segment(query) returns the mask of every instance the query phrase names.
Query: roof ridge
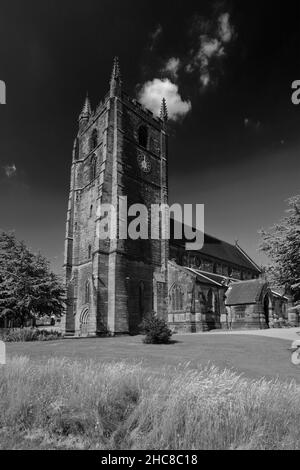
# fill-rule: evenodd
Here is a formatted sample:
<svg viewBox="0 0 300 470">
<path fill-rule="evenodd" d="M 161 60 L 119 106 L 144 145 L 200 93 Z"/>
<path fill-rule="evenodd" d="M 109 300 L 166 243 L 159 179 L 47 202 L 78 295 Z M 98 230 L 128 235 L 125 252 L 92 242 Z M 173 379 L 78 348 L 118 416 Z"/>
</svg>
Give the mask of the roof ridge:
<svg viewBox="0 0 300 470">
<path fill-rule="evenodd" d="M 237 246 L 237 244 L 231 243 L 227 241 L 217 237 L 217 236 L 209 234 L 209 233 L 205 231 L 203 232 L 200 231 L 200 233 L 205 233 L 203 234 L 215 240 L 226 244 L 230 246 L 231 247 L 236 248 Z M 185 222 L 180 222 L 172 217 L 170 217 L 170 219 L 175 221 L 178 223 L 182 223 L 182 225 L 187 225 L 185 226 L 192 228 L 195 232 L 196 228 L 195 227 L 185 224 L 183 223 Z M 242 248 L 241 250 L 243 251 Z"/>
<path fill-rule="evenodd" d="M 261 269 L 250 257 L 240 246 L 237 241 L 235 245 L 239 251 L 252 263 L 254 267 L 260 271 L 258 272 L 262 272 Z"/>
<path fill-rule="evenodd" d="M 244 269 L 255 270 L 258 274 L 261 273 L 261 269 L 237 243 L 233 244 L 209 234 L 205 230 L 200 233 L 204 233 L 204 245 L 202 249 L 197 251 L 197 252 L 214 258 L 218 263 L 218 261 L 230 263 L 231 265 L 240 267 Z M 174 225 L 177 224 L 181 225 L 183 229 L 187 226 L 195 232 L 196 229 L 175 219 L 172 215 L 170 218 L 170 223 Z M 184 236 L 181 240 L 175 239 L 172 235 L 170 242 L 177 246 L 183 246 L 186 240 Z"/>
</svg>

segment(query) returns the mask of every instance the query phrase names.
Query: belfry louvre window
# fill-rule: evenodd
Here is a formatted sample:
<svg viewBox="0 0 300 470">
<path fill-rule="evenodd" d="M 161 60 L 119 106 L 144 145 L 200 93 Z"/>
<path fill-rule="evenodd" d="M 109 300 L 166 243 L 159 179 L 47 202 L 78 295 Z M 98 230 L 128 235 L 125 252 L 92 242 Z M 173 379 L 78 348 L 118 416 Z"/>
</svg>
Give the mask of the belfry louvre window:
<svg viewBox="0 0 300 470">
<path fill-rule="evenodd" d="M 90 141 L 90 149 L 91 151 L 95 149 L 97 147 L 98 143 L 98 133 L 96 129 L 94 129 L 91 136 Z"/>
<path fill-rule="evenodd" d="M 183 306 L 183 301 L 184 295 L 182 290 L 179 285 L 175 285 L 172 287 L 171 294 L 171 299 L 172 311 L 182 311 L 184 307 Z"/>
<path fill-rule="evenodd" d="M 142 125 L 139 129 L 138 132 L 138 139 L 139 145 L 144 146 L 142 147 L 147 148 L 148 140 L 148 131 L 147 127 Z"/>
</svg>

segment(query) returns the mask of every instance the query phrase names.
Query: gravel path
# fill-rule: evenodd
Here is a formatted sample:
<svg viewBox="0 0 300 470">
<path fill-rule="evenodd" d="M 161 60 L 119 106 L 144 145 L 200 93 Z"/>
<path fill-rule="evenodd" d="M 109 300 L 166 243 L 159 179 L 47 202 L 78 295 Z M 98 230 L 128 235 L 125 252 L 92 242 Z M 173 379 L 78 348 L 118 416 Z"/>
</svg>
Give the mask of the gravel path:
<svg viewBox="0 0 300 470">
<path fill-rule="evenodd" d="M 300 328 L 278 329 L 256 330 L 232 331 L 215 331 L 207 333 L 202 334 L 219 335 L 247 335 L 247 336 L 251 335 L 267 337 L 271 338 L 275 338 L 293 341 L 298 339 L 300 341 Z"/>
</svg>

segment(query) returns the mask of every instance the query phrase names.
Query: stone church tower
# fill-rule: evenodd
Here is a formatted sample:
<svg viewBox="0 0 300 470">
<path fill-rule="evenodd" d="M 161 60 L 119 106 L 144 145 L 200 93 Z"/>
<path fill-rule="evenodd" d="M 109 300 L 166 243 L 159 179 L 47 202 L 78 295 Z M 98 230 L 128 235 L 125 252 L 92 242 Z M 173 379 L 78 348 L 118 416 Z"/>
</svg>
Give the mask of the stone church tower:
<svg viewBox="0 0 300 470">
<path fill-rule="evenodd" d="M 118 210 L 120 198 L 126 196 L 128 207 L 137 203 L 143 204 L 150 210 L 151 204 L 168 203 L 167 158 L 168 140 L 166 125 L 168 116 L 165 101 L 162 105 L 161 117 L 157 117 L 123 92 L 118 60 L 115 59 L 108 93 L 96 109 L 92 111 L 88 96 L 79 118 L 79 130 L 74 144 L 71 175 L 71 183 L 67 216 L 65 250 L 65 267 L 68 303 L 67 309 L 66 330 L 68 335 L 79 335 L 83 336 L 110 333 L 114 334 L 135 333 L 145 314 L 154 311 L 160 316 L 167 319 L 167 296 L 169 243 L 162 239 L 133 240 L 120 238 L 101 240 L 97 235 L 97 226 L 100 220 L 99 206 L 110 203 Z"/>
</svg>

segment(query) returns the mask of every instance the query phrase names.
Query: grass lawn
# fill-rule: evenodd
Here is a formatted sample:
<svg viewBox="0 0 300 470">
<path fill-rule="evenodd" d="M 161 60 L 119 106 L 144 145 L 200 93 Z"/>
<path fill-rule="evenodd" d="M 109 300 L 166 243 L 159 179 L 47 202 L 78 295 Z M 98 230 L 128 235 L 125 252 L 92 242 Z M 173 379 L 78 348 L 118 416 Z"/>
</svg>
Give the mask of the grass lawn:
<svg viewBox="0 0 300 470">
<path fill-rule="evenodd" d="M 223 369 L 227 368 L 252 379 L 264 377 L 268 379 L 278 378 L 282 381 L 289 381 L 294 380 L 300 384 L 300 368 L 291 365 L 289 348 L 292 342 L 280 339 L 242 335 L 178 335 L 174 337 L 177 343 L 166 346 L 143 345 L 141 337 L 129 337 L 103 338 L 26 343 L 7 343 L 7 353 L 9 358 L 16 356 L 26 356 L 35 361 L 44 361 L 53 357 L 78 359 L 92 359 L 98 362 L 124 361 L 135 364 L 140 363 L 156 372 L 165 366 L 169 367 L 187 364 L 193 369 L 211 364 Z"/>
<path fill-rule="evenodd" d="M 300 369 L 291 364 L 289 348 L 292 342 L 283 339 L 241 334 L 208 334 L 204 335 L 177 335 L 175 343 L 167 346 L 144 345 L 141 337 L 124 337 L 7 344 L 8 362 L 0 371 L 0 449 L 106 449 L 166 449 L 181 450 L 206 449 L 299 450 L 300 446 Z"/>
</svg>

